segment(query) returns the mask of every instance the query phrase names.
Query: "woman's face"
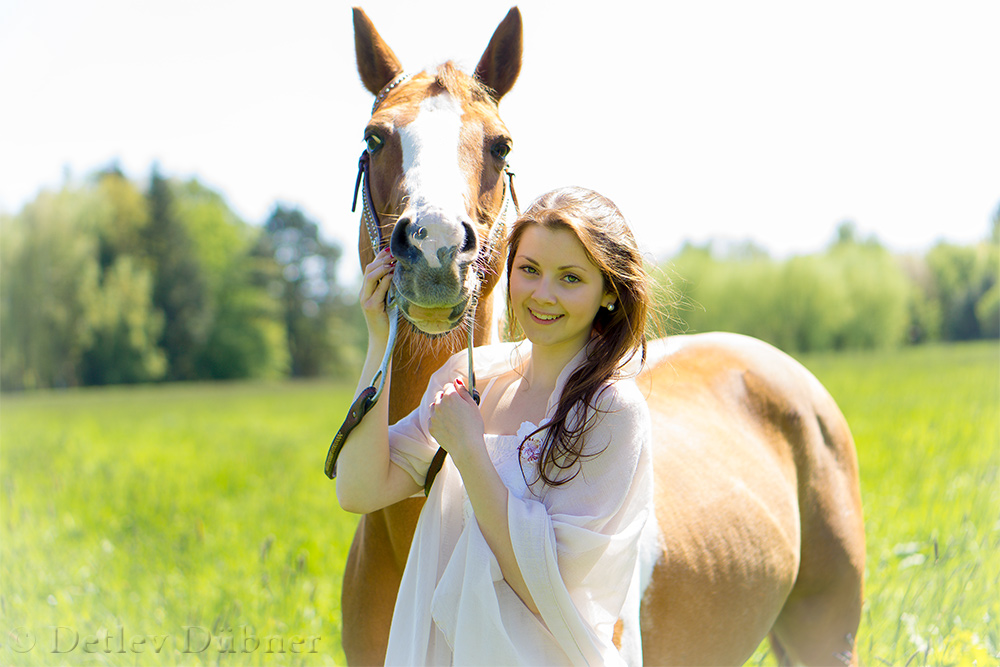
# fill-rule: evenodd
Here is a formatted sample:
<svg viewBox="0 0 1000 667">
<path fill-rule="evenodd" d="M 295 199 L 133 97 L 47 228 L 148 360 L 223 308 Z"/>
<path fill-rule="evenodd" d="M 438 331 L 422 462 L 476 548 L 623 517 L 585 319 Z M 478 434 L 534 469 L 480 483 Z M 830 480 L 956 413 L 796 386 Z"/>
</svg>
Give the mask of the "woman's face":
<svg viewBox="0 0 1000 667">
<path fill-rule="evenodd" d="M 584 347 L 589 339 L 594 319 L 599 309 L 612 301 L 611 295 L 606 293 L 603 277 L 598 267 L 590 261 L 582 245 L 572 231 L 563 228 L 549 229 L 534 225 L 527 228 L 522 235 L 512 265 L 509 283 L 509 294 L 514 314 L 525 334 L 535 347 L 548 347 L 574 354 Z"/>
</svg>

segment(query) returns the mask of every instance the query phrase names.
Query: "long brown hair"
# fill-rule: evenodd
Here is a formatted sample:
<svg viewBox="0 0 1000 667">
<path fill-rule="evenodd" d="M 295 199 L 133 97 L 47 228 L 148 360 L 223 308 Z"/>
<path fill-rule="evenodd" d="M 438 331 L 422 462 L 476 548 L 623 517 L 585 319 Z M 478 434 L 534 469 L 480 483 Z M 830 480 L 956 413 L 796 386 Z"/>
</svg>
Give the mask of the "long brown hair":
<svg viewBox="0 0 1000 667">
<path fill-rule="evenodd" d="M 583 452 L 583 436 L 595 425 L 599 392 L 621 373 L 624 366 L 639 352 L 644 363 L 646 355 L 645 329 L 651 298 L 649 278 L 633 236 L 623 215 L 614 203 L 599 193 L 579 187 L 568 187 L 551 191 L 538 198 L 513 225 L 507 241 L 508 323 L 514 325 L 510 300 L 509 280 L 521 238 L 527 229 L 536 225 L 546 229 L 565 229 L 571 231 L 582 245 L 588 257 L 601 271 L 605 290 L 615 296 L 615 310 L 599 309 L 594 321 L 587 359 L 567 379 L 552 419 L 527 436 L 520 445 L 539 432 L 546 430 L 538 462 L 538 478 L 548 485 L 557 486 L 567 483 L 579 473 L 578 461 L 601 452 Z"/>
</svg>

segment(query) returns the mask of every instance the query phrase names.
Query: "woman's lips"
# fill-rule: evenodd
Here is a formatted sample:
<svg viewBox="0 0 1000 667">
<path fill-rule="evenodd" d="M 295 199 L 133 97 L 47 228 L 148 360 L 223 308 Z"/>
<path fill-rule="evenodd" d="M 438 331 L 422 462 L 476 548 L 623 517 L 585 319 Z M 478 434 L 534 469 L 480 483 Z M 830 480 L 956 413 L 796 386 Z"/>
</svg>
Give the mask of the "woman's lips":
<svg viewBox="0 0 1000 667">
<path fill-rule="evenodd" d="M 528 308 L 528 311 L 534 321 L 540 324 L 550 324 L 561 319 L 562 315 L 555 315 L 540 313 Z"/>
</svg>

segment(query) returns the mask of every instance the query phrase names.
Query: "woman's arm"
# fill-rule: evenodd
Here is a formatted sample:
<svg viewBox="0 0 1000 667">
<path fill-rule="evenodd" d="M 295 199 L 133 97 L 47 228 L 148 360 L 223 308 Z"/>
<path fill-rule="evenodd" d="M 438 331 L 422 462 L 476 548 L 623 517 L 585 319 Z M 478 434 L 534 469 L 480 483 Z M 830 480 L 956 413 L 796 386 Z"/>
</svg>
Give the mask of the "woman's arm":
<svg viewBox="0 0 1000 667">
<path fill-rule="evenodd" d="M 431 412 L 430 429 L 436 440 L 448 451 L 461 475 L 481 532 L 497 560 L 505 580 L 531 612 L 537 614 L 538 610 L 522 575 L 512 544 L 508 522 L 508 490 L 496 470 L 485 447 L 483 422 L 477 406 L 461 380 L 457 379 L 454 383 L 449 383 L 437 396 Z"/>
<path fill-rule="evenodd" d="M 336 486 L 338 501 L 344 510 L 357 513 L 368 513 L 400 501 L 418 492 L 419 488 L 412 478 L 390 461 L 388 437 L 388 399 L 383 397 L 351 432 L 340 453 Z M 366 269 L 360 295 L 360 299 L 369 335 L 368 349 L 355 398 L 368 386 L 368 382 L 378 370 L 388 344 L 389 326 L 385 308 L 385 297 L 390 284 L 395 263 L 387 249 L 379 253 Z M 388 397 L 390 378 L 386 377 L 382 396 Z"/>
<path fill-rule="evenodd" d="M 481 532 L 497 560 L 506 582 L 532 613 L 538 614 L 539 610 L 532 597 L 522 573 L 513 548 L 508 521 L 508 491 L 484 449 L 483 456 L 484 460 L 466 461 L 459 468 L 463 473 L 463 480 Z"/>
</svg>

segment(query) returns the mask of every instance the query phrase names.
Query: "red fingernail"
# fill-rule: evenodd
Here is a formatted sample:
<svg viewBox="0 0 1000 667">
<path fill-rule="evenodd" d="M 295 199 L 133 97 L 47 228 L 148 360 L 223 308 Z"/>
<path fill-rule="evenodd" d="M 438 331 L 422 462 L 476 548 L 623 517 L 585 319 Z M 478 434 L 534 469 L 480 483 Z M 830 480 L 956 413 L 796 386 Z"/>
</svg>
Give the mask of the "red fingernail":
<svg viewBox="0 0 1000 667">
<path fill-rule="evenodd" d="M 457 385 L 464 386 L 464 385 L 461 379 L 457 377 L 455 382 Z"/>
</svg>

